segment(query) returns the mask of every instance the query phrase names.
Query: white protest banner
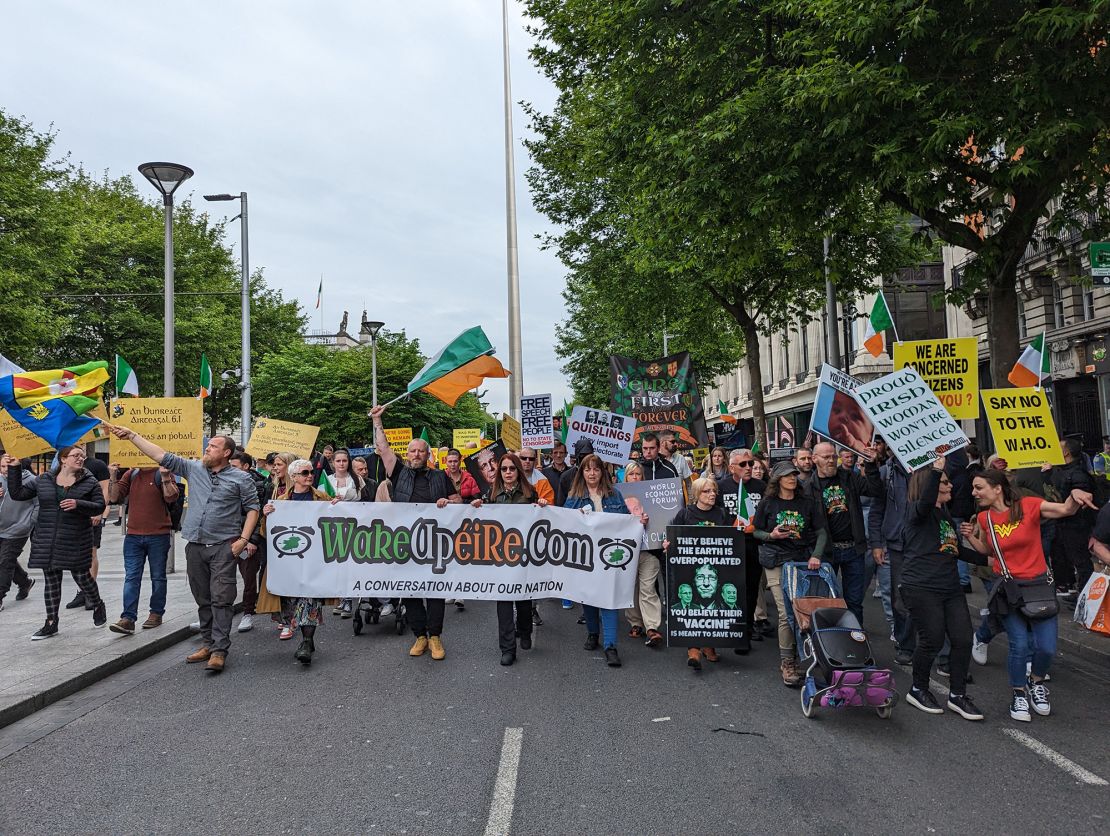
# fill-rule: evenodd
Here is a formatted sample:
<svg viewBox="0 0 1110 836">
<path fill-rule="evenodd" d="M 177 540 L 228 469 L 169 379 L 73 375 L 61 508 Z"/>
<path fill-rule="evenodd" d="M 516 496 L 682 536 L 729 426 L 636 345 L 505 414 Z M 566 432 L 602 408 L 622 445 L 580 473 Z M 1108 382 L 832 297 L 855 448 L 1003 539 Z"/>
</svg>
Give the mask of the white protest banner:
<svg viewBox="0 0 1110 836">
<path fill-rule="evenodd" d="M 550 448 L 554 446 L 554 437 L 551 394 L 541 394 L 539 395 L 523 396 L 520 401 L 521 444 L 526 448 L 533 449 Z"/>
<path fill-rule="evenodd" d="M 876 428 L 905 469 L 911 473 L 930 464 L 937 458 L 969 444 L 969 440 L 959 425 L 914 368 L 910 366 L 870 382 L 858 386 L 854 394 L 857 401 L 874 423 Z"/>
<path fill-rule="evenodd" d="M 523 600 L 559 597 L 611 610 L 632 606 L 642 530 L 641 522 L 630 515 L 582 512 L 555 507 L 489 504 L 476 509 L 469 505 L 448 505 L 442 508 L 420 503 L 342 503 L 278 501 L 266 521 L 269 544 L 267 586 L 272 594 L 299 597 L 417 597 L 492 600 Z"/>
<path fill-rule="evenodd" d="M 569 430 L 566 443 L 569 450 L 573 450 L 578 439 L 586 438 L 591 441 L 595 453 L 604 461 L 623 466 L 629 460 L 636 423 L 635 418 L 579 405 L 574 407 L 571 417 Z"/>
</svg>

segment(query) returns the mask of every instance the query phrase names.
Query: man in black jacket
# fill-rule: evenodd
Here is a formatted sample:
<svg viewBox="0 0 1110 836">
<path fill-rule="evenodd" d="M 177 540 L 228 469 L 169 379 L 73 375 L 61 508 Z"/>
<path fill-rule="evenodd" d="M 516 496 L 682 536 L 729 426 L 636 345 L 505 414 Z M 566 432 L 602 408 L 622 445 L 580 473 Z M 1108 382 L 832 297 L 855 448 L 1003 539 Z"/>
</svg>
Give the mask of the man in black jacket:
<svg viewBox="0 0 1110 836">
<path fill-rule="evenodd" d="M 1081 509 L 1074 516 L 1057 519 L 1052 558 L 1055 579 L 1058 587 L 1070 580 L 1073 576 L 1076 590 L 1082 590 L 1093 571 L 1087 544 L 1094 524 L 1093 513 L 1087 509 Z M 1058 496 L 1066 499 L 1074 489 L 1095 493 L 1094 479 L 1085 467 L 1081 442 L 1077 439 L 1070 437 L 1061 440 L 1060 444 L 1065 462 L 1063 466 L 1047 468 L 1048 477 Z"/>
<path fill-rule="evenodd" d="M 243 612 L 237 630 L 242 633 L 252 630 L 259 590 L 261 575 L 265 567 L 266 553 L 262 525 L 260 521 L 239 559 L 239 573 L 243 580 Z M 246 473 L 251 479 L 256 489 L 261 508 L 272 499 L 272 482 L 264 477 L 255 468 L 255 462 L 252 456 L 243 451 L 236 451 L 231 457 L 230 462 L 232 466 Z"/>
<path fill-rule="evenodd" d="M 668 478 L 681 478 L 677 468 L 669 461 L 660 455 L 660 444 L 658 436 L 653 433 L 649 432 L 641 435 L 641 464 L 645 481 Z"/>
<path fill-rule="evenodd" d="M 840 574 L 843 595 L 848 607 L 863 625 L 863 601 L 865 590 L 865 555 L 867 547 L 867 535 L 862 512 L 861 495 L 879 499 L 884 496 L 884 489 L 876 461 L 877 451 L 871 446 L 864 451 L 871 461 L 865 461 L 862 475 L 839 467 L 835 446 L 829 442 L 819 442 L 812 450 L 814 469 L 812 477 L 801 485 L 802 493 L 814 501 L 819 517 L 823 517 L 830 541 L 825 557 Z"/>
</svg>

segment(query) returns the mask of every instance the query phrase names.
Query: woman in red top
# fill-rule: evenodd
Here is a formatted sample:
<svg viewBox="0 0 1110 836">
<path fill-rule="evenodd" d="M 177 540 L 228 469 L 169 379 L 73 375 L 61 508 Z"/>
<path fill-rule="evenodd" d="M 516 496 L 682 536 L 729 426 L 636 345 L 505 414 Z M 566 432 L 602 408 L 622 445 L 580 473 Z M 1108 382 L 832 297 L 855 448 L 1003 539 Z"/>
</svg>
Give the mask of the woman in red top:
<svg viewBox="0 0 1110 836">
<path fill-rule="evenodd" d="M 980 507 L 985 509 L 977 515 L 976 524 L 961 524 L 961 532 L 978 552 L 990 556 L 992 568 L 1001 574 L 992 540 L 996 541 L 1011 575 L 1018 580 L 1031 580 L 1047 575 L 1048 569 L 1041 544 L 1040 519 L 1057 519 L 1074 515 L 1081 507 L 1094 507 L 1091 494 L 1074 489 L 1064 503 L 1054 503 L 1037 496 L 1017 497 L 1004 470 L 989 469 L 974 475 L 972 492 Z M 1009 640 L 1008 669 L 1012 690 L 1010 714 L 1014 720 L 1031 721 L 1030 701 L 1034 712 L 1043 716 L 1051 714 L 1047 688 L 1044 682 L 1056 650 L 1057 634 L 1057 616 L 1035 621 L 1027 618 L 1018 610 L 1012 610 L 1002 618 Z M 1031 676 L 1026 676 L 1026 662 L 1032 651 Z"/>
</svg>

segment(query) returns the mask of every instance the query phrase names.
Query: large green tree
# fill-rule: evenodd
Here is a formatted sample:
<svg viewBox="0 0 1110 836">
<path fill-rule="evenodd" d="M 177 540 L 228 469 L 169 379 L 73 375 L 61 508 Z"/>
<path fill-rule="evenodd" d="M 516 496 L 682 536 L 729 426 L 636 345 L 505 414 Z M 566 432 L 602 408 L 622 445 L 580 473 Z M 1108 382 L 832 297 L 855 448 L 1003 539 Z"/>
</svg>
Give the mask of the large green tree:
<svg viewBox="0 0 1110 836">
<path fill-rule="evenodd" d="M 372 444 L 372 424 L 367 415 L 372 405 L 372 373 L 370 346 L 341 351 L 309 345 L 297 340 L 288 343 L 262 360 L 254 375 L 254 403 L 256 415 L 305 423 L 321 427 L 320 441 L 358 446 Z M 453 409 L 427 394 L 419 393 L 389 406 L 385 416 L 386 427 L 411 427 L 416 435 L 427 427 L 432 445 L 450 444 L 453 429 L 493 426 L 493 418 L 486 412 L 473 393 L 465 394 Z M 379 403 L 386 403 L 401 394 L 426 361 L 417 341 L 408 339 L 403 332 L 382 331 L 379 336 L 377 357 Z"/>
</svg>

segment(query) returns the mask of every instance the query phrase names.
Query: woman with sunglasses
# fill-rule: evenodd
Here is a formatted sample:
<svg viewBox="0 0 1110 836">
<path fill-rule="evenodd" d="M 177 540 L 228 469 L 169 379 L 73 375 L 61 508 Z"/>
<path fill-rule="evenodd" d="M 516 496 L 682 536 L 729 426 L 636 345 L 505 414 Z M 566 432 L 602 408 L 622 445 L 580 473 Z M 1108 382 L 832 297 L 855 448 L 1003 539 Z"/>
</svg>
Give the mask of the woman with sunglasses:
<svg viewBox="0 0 1110 836">
<path fill-rule="evenodd" d="M 58 635 L 58 619 L 63 573 L 68 571 L 93 608 L 93 625 L 102 628 L 106 623 L 106 607 L 100 596 L 97 583 L 90 573 L 93 551 L 92 519 L 101 516 L 106 511 L 103 491 L 95 476 L 84 467 L 86 456 L 81 447 L 67 446 L 58 451 L 58 463 L 56 467 L 38 476 L 33 483 L 23 485 L 22 463 L 19 459 L 5 454 L 2 461 L 7 466 L 8 498 L 19 502 L 38 499 L 39 508 L 36 526 L 32 536 L 28 568 L 43 570 L 45 585 L 46 622 L 31 638 L 34 642 Z"/>
<path fill-rule="evenodd" d="M 499 644 L 502 655 L 500 664 L 507 667 L 515 662 L 518 639 L 521 650 L 528 650 L 532 648 L 533 604 L 531 600 L 516 601 L 497 601 Z M 533 485 L 523 477 L 524 468 L 518 456 L 512 452 L 505 452 L 498 462 L 494 482 L 485 496 L 485 502 L 493 504 L 534 504 L 542 508 L 549 504 L 545 498 L 539 497 Z M 480 498 L 470 502 L 474 508 L 481 508 L 484 500 Z"/>
<path fill-rule="evenodd" d="M 314 651 L 314 636 L 316 629 L 323 621 L 323 612 L 325 603 L 324 599 L 301 597 L 296 598 L 281 596 L 283 622 L 291 630 L 296 626 L 301 629 L 302 641 L 293 655 L 295 659 L 305 665 L 310 665 Z M 310 501 L 329 502 L 331 498 L 325 493 L 313 487 L 315 471 L 311 462 L 303 459 L 297 459 L 290 464 L 287 470 L 293 480 L 282 495 L 274 498 L 262 508 L 262 514 L 267 517 L 275 510 L 275 501 Z"/>
<path fill-rule="evenodd" d="M 589 510 L 599 512 L 629 514 L 624 498 L 614 486 L 608 469 L 596 454 L 590 453 L 582 457 L 569 488 L 563 507 L 570 509 Z M 606 609 L 583 604 L 583 609 L 587 630 L 587 637 L 584 648 L 591 651 L 599 647 L 599 633 L 603 642 L 604 652 L 608 667 L 618 667 L 622 665 L 617 649 L 618 625 L 618 610 Z"/>
<path fill-rule="evenodd" d="M 952 482 L 944 471 L 945 459 L 938 456 L 931 466 L 914 472 L 908 483 L 906 516 L 904 524 L 904 556 L 898 593 L 909 612 L 917 632 L 917 641 L 913 656 L 913 685 L 906 695 L 907 702 L 926 713 L 943 714 L 943 710 L 929 688 L 931 669 L 947 638 L 950 645 L 949 663 L 950 685 L 947 707 L 967 720 L 982 720 L 984 715 L 965 692 L 972 645 L 972 626 L 957 566 L 958 559 L 985 566 L 986 557 L 961 545 L 955 524 L 946 507 L 952 496 Z"/>
</svg>

